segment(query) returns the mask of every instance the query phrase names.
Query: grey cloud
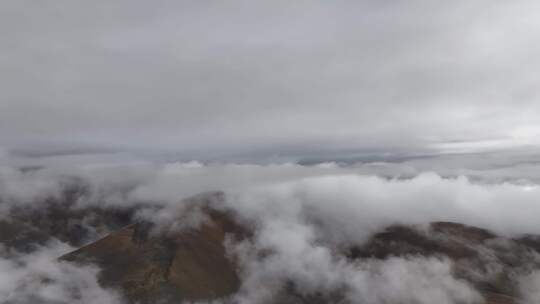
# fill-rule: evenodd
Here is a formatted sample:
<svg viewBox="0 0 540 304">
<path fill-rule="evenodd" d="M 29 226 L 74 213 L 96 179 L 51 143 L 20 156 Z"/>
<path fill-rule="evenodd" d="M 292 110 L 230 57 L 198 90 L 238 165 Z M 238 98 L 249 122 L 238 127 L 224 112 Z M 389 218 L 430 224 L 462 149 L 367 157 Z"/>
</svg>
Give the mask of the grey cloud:
<svg viewBox="0 0 540 304">
<path fill-rule="evenodd" d="M 537 3 L 533 1 L 508 2 L 500 1 L 439 1 L 427 3 L 420 1 L 301 2 L 271 1 L 256 2 L 238 1 L 219 3 L 208 1 L 160 1 L 149 3 L 141 1 L 98 2 L 66 1 L 37 4 L 30 1 L 3 1 L 0 19 L 2 31 L 0 126 L 0 144 L 9 148 L 50 146 L 107 147 L 117 149 L 174 150 L 201 156 L 206 153 L 220 156 L 256 149 L 279 151 L 281 146 L 306 152 L 329 146 L 346 149 L 447 149 L 439 144 L 459 140 L 474 142 L 495 139 L 501 141 L 496 146 L 511 147 L 538 142 L 536 71 L 539 40 L 535 32 Z"/>
<path fill-rule="evenodd" d="M 257 187 L 236 193 L 231 193 L 229 199 L 231 208 L 250 218 L 269 220 L 317 223 L 321 224 L 320 237 L 335 244 L 353 242 L 362 243 L 372 233 L 392 224 L 418 224 L 436 221 L 453 221 L 488 228 L 503 234 L 537 233 L 539 228 L 535 211 L 538 207 L 536 201 L 538 186 L 524 186 L 508 184 L 486 185 L 472 183 L 465 178 L 444 179 L 434 174 L 423 174 L 412 179 L 404 180 L 388 180 L 371 176 L 345 175 L 330 175 L 322 177 L 315 177 L 267 186 Z"/>
<path fill-rule="evenodd" d="M 458 206 L 451 199 L 453 191 L 465 191 L 466 195 L 481 191 L 481 198 L 471 196 L 470 200 L 490 199 L 490 192 L 497 190 L 508 199 L 513 195 L 522 198 L 533 196 L 540 181 L 535 156 L 530 154 L 518 155 L 494 154 L 441 156 L 393 163 L 384 162 L 344 164 L 336 163 L 324 163 L 309 166 L 290 163 L 260 165 L 260 164 L 181 162 L 154 162 L 123 154 L 118 155 L 68 156 L 39 159 L 8 159 L 0 168 L 0 187 L 2 201 L 30 204 L 46 196 L 59 197 L 64 185 L 74 178 L 86 183 L 90 191 L 78 200 L 80 206 L 99 204 L 107 206 L 128 206 L 137 201 L 161 205 L 174 204 L 181 199 L 203 192 L 217 191 L 238 192 L 290 183 L 301 192 L 303 186 L 309 194 L 306 200 L 320 201 L 329 196 L 324 193 L 319 197 L 311 192 L 311 184 L 323 183 L 336 186 L 342 181 L 342 187 L 359 188 L 350 194 L 365 197 L 364 189 L 369 189 L 369 184 L 381 188 L 382 192 L 404 191 L 397 196 L 402 198 L 415 189 L 422 189 L 422 181 L 431 182 L 434 188 L 425 188 L 425 194 L 436 193 L 436 197 L 442 199 L 439 203 L 450 209 Z M 338 199 L 342 194 L 340 188 L 329 189 Z M 390 180 L 369 178 L 370 175 L 380 176 Z M 372 197 L 368 200 L 378 201 L 384 198 Z M 414 205 L 425 211 L 427 206 Z M 420 195 L 418 202 L 424 201 Z M 482 209 L 479 205 L 476 212 Z M 424 174 L 431 171 L 436 173 Z"/>
<path fill-rule="evenodd" d="M 255 223 L 254 239 L 249 242 L 227 242 L 228 253 L 238 256 L 244 285 L 234 299 L 242 303 L 264 303 L 265 299 L 276 295 L 287 280 L 293 280 L 301 291 L 308 293 L 315 291 L 331 293 L 336 290 L 346 290 L 345 297 L 353 303 L 358 299 L 368 303 L 392 303 L 404 298 L 419 303 L 477 303 L 481 298 L 474 289 L 462 281 L 453 278 L 451 261 L 432 258 L 404 258 L 376 261 L 351 262 L 332 251 L 351 244 L 361 244 L 373 233 L 391 224 L 422 224 L 434 221 L 454 221 L 490 229 L 503 234 L 538 233 L 538 182 L 521 183 L 520 166 L 511 167 L 506 158 L 487 160 L 472 169 L 468 162 L 474 163 L 478 156 L 414 160 L 398 164 L 382 163 L 344 165 L 329 163 L 307 166 L 292 163 L 259 165 L 250 164 L 185 162 L 181 163 L 155 163 L 121 156 L 116 157 L 78 156 L 31 159 L 32 165 L 41 164 L 43 169 L 23 171 L 5 165 L 0 172 L 0 206 L 30 206 L 40 210 L 43 196 L 58 195 L 65 178 L 78 178 L 89 186 L 89 192 L 77 199 L 73 208 L 94 207 L 133 207 L 142 202 L 146 203 L 137 215 L 171 229 L 183 229 L 190 225 L 198 225 L 206 218 L 189 210 L 180 199 L 204 191 L 225 190 L 223 208 L 234 211 L 241 219 Z M 17 270 L 20 285 L 2 279 L 7 285 L 0 284 L 0 291 L 22 301 L 32 297 L 53 297 L 60 302 L 72 296 L 66 291 L 89 285 L 77 299 L 82 303 L 92 295 L 103 297 L 103 303 L 116 303 L 115 294 L 99 288 L 95 280 L 98 270 L 94 268 L 75 268 L 47 259 L 69 251 L 69 247 L 62 246 L 50 252 L 45 249 L 33 254 L 1 257 L 0 267 Z M 523 298 L 536 299 L 535 276 L 524 275 L 520 280 Z M 459 172 L 458 162 L 482 178 L 474 181 L 464 176 L 451 177 Z M 53 285 L 36 284 L 36 274 L 45 273 L 57 280 Z M 511 179 L 504 183 L 494 171 L 503 168 Z M 442 174 L 422 172 L 435 163 Z M 266 259 L 256 259 L 261 251 L 274 253 Z M 522 161 L 530 162 L 535 159 L 524 155 Z M 2 215 L 9 215 L 9 210 L 3 210 Z M 258 288 L 262 281 L 267 288 Z M 19 267 L 19 262 L 29 266 Z"/>
<path fill-rule="evenodd" d="M 524 304 L 530 304 L 537 303 L 540 299 L 540 275 L 539 271 L 533 271 L 528 274 L 521 276 L 519 279 L 520 284 L 519 287 L 524 299 Z"/>
<path fill-rule="evenodd" d="M 22 303 L 41 303 L 46 304 L 51 303 L 77 303 L 81 304 L 92 303 L 119 304 L 123 303 L 121 296 L 114 291 L 105 289 L 100 286 L 97 279 L 98 269 L 92 266 L 73 265 L 65 262 L 59 262 L 56 258 L 74 248 L 53 240 L 47 246 L 38 248 L 34 253 L 14 253 L 0 248 L 0 300 L 4 303 L 18 304 Z"/>
</svg>

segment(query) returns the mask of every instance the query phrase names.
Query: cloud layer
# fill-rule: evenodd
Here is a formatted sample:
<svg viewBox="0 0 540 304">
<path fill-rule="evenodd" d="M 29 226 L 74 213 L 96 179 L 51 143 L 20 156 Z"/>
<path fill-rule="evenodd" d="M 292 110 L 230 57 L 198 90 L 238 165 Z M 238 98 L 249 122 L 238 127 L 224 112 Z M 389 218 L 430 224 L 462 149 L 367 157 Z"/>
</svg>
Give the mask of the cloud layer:
<svg viewBox="0 0 540 304">
<path fill-rule="evenodd" d="M 374 233 L 392 224 L 423 225 L 435 221 L 452 221 L 487 228 L 504 235 L 540 234 L 540 157 L 540 107 L 537 80 L 540 69 L 539 2 L 531 0 L 381 1 L 182 1 L 98 0 L 90 2 L 63 0 L 38 4 L 27 0 L 7 0 L 0 3 L 0 222 L 29 232 L 4 234 L 10 241 L 0 245 L 0 303 L 122 303 L 121 295 L 99 286 L 99 269 L 92 266 L 79 267 L 56 259 L 64 253 L 134 220 L 148 220 L 169 231 L 194 228 L 209 218 L 193 212 L 182 199 L 210 191 L 223 191 L 224 202 L 215 207 L 230 211 L 254 230 L 252 240 L 227 240 L 228 253 L 237 260 L 244 284 L 232 301 L 263 304 L 288 289 L 303 295 L 316 293 L 354 303 L 477 303 L 482 298 L 473 287 L 456 277 L 453 261 L 445 258 L 408 257 L 351 261 L 338 251 L 352 244 L 362 244 Z M 526 304 L 540 302 L 538 270 L 511 273 Z M 491 244 L 483 256 L 494 274 L 502 268 L 491 248 L 510 244 Z M 536 253 L 523 254 L 532 265 L 540 261 Z M 48 225 L 57 217 L 66 225 Z"/>
<path fill-rule="evenodd" d="M 113 291 L 102 288 L 98 283 L 97 276 L 99 269 L 89 266 L 74 265 L 57 261 L 58 257 L 73 249 L 65 244 L 57 242 L 51 242 L 47 246 L 39 248 L 33 253 L 17 253 L 0 247 L 0 300 L 4 303 L 15 304 L 32 303 L 55 304 L 71 303 L 84 304 L 92 303 L 115 304 L 123 304 L 121 295 Z"/>
<path fill-rule="evenodd" d="M 3 40 L 0 59 L 2 100 L 0 104 L 0 146 L 39 154 L 122 149 L 179 151 L 184 155 L 219 158 L 236 154 L 260 155 L 326 153 L 350 149 L 388 152 L 438 150 L 484 150 L 539 144 L 537 75 L 539 39 L 536 33 L 538 5 L 537 1 L 434 1 L 355 2 L 339 1 L 265 1 L 256 3 L 242 0 L 222 3 L 162 0 L 151 4 L 141 1 L 94 1 L 91 5 L 78 1 L 66 1 L 37 6 L 28 1 L 8 0 L 1 3 L 0 27 Z"/>
<path fill-rule="evenodd" d="M 505 164 L 499 160 L 490 160 L 473 168 L 462 158 L 408 160 L 402 163 L 337 164 L 329 163 L 308 166 L 291 163 L 266 165 L 223 163 L 157 163 L 133 160 L 118 162 L 114 160 L 74 159 L 70 156 L 62 161 L 48 159 L 46 168 L 22 168 L 4 165 L 0 171 L 0 204 L 3 218 L 9 220 L 18 207 L 44 213 L 52 198 L 63 201 L 66 187 L 83 184 L 82 190 L 66 208 L 76 210 L 136 209 L 135 218 L 149 220 L 171 231 L 197 226 L 207 218 L 191 212 L 181 200 L 201 192 L 224 190 L 224 201 L 215 207 L 232 211 L 254 231 L 254 238 L 246 242 L 227 241 L 228 252 L 238 260 L 243 281 L 242 289 L 233 299 L 242 303 L 263 303 L 282 295 L 283 288 L 292 288 L 301 294 L 319 293 L 329 297 L 338 296 L 353 303 L 359 299 L 366 303 L 393 303 L 401 299 L 424 303 L 477 303 L 482 297 L 467 283 L 455 277 L 453 262 L 445 258 L 405 257 L 382 260 L 368 260 L 351 261 L 337 252 L 354 244 L 362 244 L 374 233 L 394 224 L 423 225 L 435 221 L 452 221 L 490 229 L 502 235 L 517 236 L 525 233 L 538 234 L 540 227 L 538 221 L 540 188 L 534 170 L 522 173 L 519 165 Z M 67 246 L 50 248 L 40 245 L 33 252 L 13 254 L 5 253 L 0 264 L 6 269 L 12 269 L 20 278 L 13 282 L 4 278 L 0 290 L 15 303 L 34 297 L 50 300 L 87 302 L 88 297 L 101 296 L 105 303 L 116 303 L 118 296 L 98 286 L 95 268 L 78 268 L 62 263 L 55 262 L 55 258 L 70 250 Z M 516 272 L 523 298 L 533 304 L 537 293 L 535 287 L 536 273 Z M 488 251 L 485 258 L 495 274 L 501 269 Z M 36 280 L 40 273 L 52 276 L 52 286 Z M 438 172 L 421 172 L 433 164 L 438 164 Z M 69 292 L 87 286 L 86 291 Z M 533 263 L 538 257 L 526 256 Z M 264 283 L 267 289 L 257 288 Z"/>
</svg>

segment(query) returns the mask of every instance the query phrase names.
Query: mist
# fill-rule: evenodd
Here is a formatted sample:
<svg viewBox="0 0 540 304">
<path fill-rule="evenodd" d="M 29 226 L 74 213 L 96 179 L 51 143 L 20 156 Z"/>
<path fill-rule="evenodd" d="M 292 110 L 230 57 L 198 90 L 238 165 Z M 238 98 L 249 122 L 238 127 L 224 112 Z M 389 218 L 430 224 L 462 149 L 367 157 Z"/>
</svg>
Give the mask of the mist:
<svg viewBox="0 0 540 304">
<path fill-rule="evenodd" d="M 217 1 L 63 0 L 49 1 L 4 0 L 0 4 L 0 303 L 31 303 L 128 304 L 136 294 L 169 283 L 169 271 L 186 239 L 212 245 L 197 253 L 208 253 L 232 270 L 223 286 L 234 287 L 224 298 L 211 298 L 215 303 L 234 304 L 312 303 L 415 304 L 538 303 L 540 299 L 540 110 L 538 82 L 540 67 L 539 2 L 531 0 L 379 1 Z M 151 274 L 107 281 L 106 272 L 122 263 L 106 260 L 123 249 L 139 260 L 156 262 Z M 75 251 L 88 256 L 88 261 L 65 259 Z M 88 253 L 88 246 L 104 256 L 105 263 Z M 94 244 L 113 239 L 106 251 Z M 198 281 L 197 292 L 212 285 Z"/>
<path fill-rule="evenodd" d="M 366 260 L 351 262 L 338 252 L 350 247 L 366 243 L 372 235 L 392 225 L 414 226 L 421 233 L 430 222 L 456 222 L 488 229 L 504 236 L 513 237 L 539 233 L 540 225 L 538 221 L 540 185 L 525 171 L 521 177 L 519 167 L 506 166 L 504 178 L 499 174 L 500 166 L 493 165 L 472 169 L 456 169 L 455 161 L 438 172 L 422 172 L 425 161 L 411 161 L 404 163 L 361 163 L 353 164 L 323 163 L 315 165 L 302 165 L 293 163 L 255 164 L 188 162 L 178 163 L 90 161 L 73 163 L 68 160 L 63 166 L 53 165 L 27 171 L 12 167 L 3 166 L 0 183 L 3 218 L 8 220 L 22 208 L 38 213 L 45 212 L 51 202 L 62 201 L 66 189 L 76 184 L 82 190 L 66 208 L 79 211 L 94 210 L 93 215 L 75 220 L 85 227 L 97 214 L 95 210 L 122 210 L 134 219 L 152 222 L 155 226 L 154 233 L 195 229 L 209 220 L 199 209 L 193 209 L 190 197 L 202 193 L 224 193 L 212 208 L 232 212 L 239 221 L 253 228 L 254 238 L 243 242 L 229 240 L 226 244 L 228 253 L 237 260 L 243 283 L 240 292 L 228 301 L 243 303 L 264 303 L 281 295 L 286 282 L 294 282 L 295 289 L 301 294 L 319 293 L 328 296 L 338 292 L 346 303 L 396 303 L 404 299 L 416 303 L 480 303 L 483 297 L 467 282 L 455 278 L 453 262 L 443 257 L 402 257 L 385 260 Z M 120 303 L 122 297 L 118 291 L 102 289 L 98 282 L 100 268 L 72 268 L 68 262 L 55 262 L 56 258 L 70 251 L 70 245 L 52 247 L 47 243 L 35 247 L 28 253 L 5 255 L 2 262 L 5 269 L 15 269 L 21 278 L 17 281 L 5 280 L 4 297 L 15 303 L 35 298 L 45 303 L 76 301 L 66 290 L 78 289 L 79 284 L 92 287 L 87 292 L 103 297 L 105 303 Z M 536 300 L 535 275 L 517 269 L 515 274 L 527 304 Z M 39 270 L 53 277 L 54 285 L 27 290 Z M 98 229 L 92 228 L 84 242 L 90 242 L 114 230 L 106 225 Z M 81 303 L 92 303 L 92 296 L 79 292 L 75 299 Z M 273 252 L 267 259 L 259 260 L 260 252 Z M 75 276 L 68 280 L 54 279 L 54 275 Z M 530 262 L 540 261 L 536 255 L 530 255 Z M 458 172 L 468 172 L 472 175 L 454 175 Z M 269 284 L 263 291 L 256 286 Z M 497 269 L 497 260 L 491 264 Z M 441 166 L 446 162 L 436 161 Z"/>
<path fill-rule="evenodd" d="M 59 303 L 77 303 L 81 304 L 90 303 L 123 304 L 121 294 L 102 288 L 97 281 L 98 268 L 89 266 L 81 267 L 57 261 L 58 257 L 73 248 L 66 244 L 53 241 L 31 253 L 14 252 L 2 247 L 0 251 L 0 297 L 3 303 L 17 304 L 28 303 L 42 303 L 46 304 Z"/>
</svg>

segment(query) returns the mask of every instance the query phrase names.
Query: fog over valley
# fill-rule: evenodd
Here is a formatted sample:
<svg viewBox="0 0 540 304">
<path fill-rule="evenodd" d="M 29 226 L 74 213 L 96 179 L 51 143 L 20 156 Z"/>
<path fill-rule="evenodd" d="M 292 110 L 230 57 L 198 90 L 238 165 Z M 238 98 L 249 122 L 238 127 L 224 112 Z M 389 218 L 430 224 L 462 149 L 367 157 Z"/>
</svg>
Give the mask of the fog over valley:
<svg viewBox="0 0 540 304">
<path fill-rule="evenodd" d="M 0 3 L 0 295 L 0 304 L 158 304 L 181 303 L 206 304 L 540 304 L 540 110 L 538 81 L 540 37 L 538 33 L 540 3 L 531 0 L 425 1 L 168 1 L 49 1 L 7 0 Z"/>
</svg>

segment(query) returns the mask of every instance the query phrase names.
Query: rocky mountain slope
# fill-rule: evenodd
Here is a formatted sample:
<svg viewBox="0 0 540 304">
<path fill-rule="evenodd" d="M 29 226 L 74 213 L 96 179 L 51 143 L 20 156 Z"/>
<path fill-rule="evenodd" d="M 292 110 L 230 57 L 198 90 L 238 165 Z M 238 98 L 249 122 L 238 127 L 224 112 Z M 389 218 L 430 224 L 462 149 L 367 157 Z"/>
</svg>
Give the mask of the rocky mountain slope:
<svg viewBox="0 0 540 304">
<path fill-rule="evenodd" d="M 211 220 L 197 228 L 166 235 L 154 235 L 149 224 L 135 223 L 62 257 L 63 260 L 81 263 L 97 263 L 103 270 L 99 279 L 104 286 L 120 288 L 132 302 L 153 303 L 158 299 L 170 304 L 182 301 L 209 300 L 218 299 L 232 295 L 239 290 L 241 280 L 233 257 L 228 256 L 223 243 L 228 236 L 243 238 L 249 237 L 249 233 L 235 221 L 232 216 L 215 210 L 207 210 Z M 450 222 L 435 222 L 426 227 L 391 226 L 372 236 L 368 242 L 341 249 L 341 254 L 352 260 L 369 259 L 387 259 L 391 257 L 407 257 L 416 256 L 449 258 L 453 263 L 453 273 L 456 278 L 466 281 L 476 288 L 489 304 L 518 303 L 519 294 L 513 275 L 531 268 L 540 268 L 534 257 L 540 253 L 540 237 L 530 236 L 514 239 L 498 236 L 491 232 L 483 229 Z M 294 281 L 289 288 L 276 298 L 276 303 L 339 303 L 339 296 L 297 294 L 294 288 Z"/>
<path fill-rule="evenodd" d="M 228 258 L 223 244 L 227 234 L 242 234 L 241 229 L 226 215 L 209 210 L 211 222 L 196 228 L 172 234 L 154 235 L 149 223 L 138 223 L 130 225 L 99 240 L 62 257 L 63 260 L 84 263 L 97 263 L 103 270 L 100 277 L 101 283 L 109 287 L 121 288 L 130 300 L 153 304 L 157 299 L 164 301 L 177 302 L 181 300 L 206 300 L 220 298 L 234 293 L 241 286 L 234 262 Z"/>
<path fill-rule="evenodd" d="M 242 289 L 243 273 L 236 256 L 227 247 L 231 242 L 248 241 L 257 233 L 257 227 L 242 221 L 234 212 L 214 205 L 214 200 L 201 198 L 182 202 L 193 205 L 184 212 L 189 216 L 191 209 L 205 216 L 205 220 L 198 224 L 175 229 L 163 229 L 159 225 L 136 217 L 134 208 L 106 209 L 93 207 L 83 208 L 72 208 L 72 203 L 80 193 L 68 191 L 61 200 L 46 203 L 47 208 L 35 209 L 15 208 L 8 217 L 0 220 L 0 242 L 5 249 L 19 251 L 33 251 L 32 246 L 38 246 L 54 238 L 80 248 L 59 257 L 60 261 L 83 265 L 98 265 L 102 271 L 98 274 L 99 284 L 105 287 L 120 290 L 128 303 L 172 303 L 219 300 L 235 304 L 233 296 Z M 332 248 L 334 254 L 352 263 L 359 261 L 385 261 L 396 257 L 409 258 L 414 257 L 444 259 L 451 261 L 453 277 L 471 286 L 481 294 L 487 304 L 519 304 L 521 295 L 518 284 L 518 277 L 540 267 L 540 236 L 528 235 L 516 237 L 501 236 L 484 229 L 451 222 L 435 222 L 428 225 L 409 226 L 401 225 L 391 225 L 372 235 L 367 242 Z M 293 280 L 284 282 L 283 287 L 269 303 L 348 303 L 338 289 L 330 293 L 307 293 L 299 290 Z M 258 252 L 259 259 L 263 259 L 273 252 Z M 81 245 L 93 238 L 100 239 Z"/>
</svg>

